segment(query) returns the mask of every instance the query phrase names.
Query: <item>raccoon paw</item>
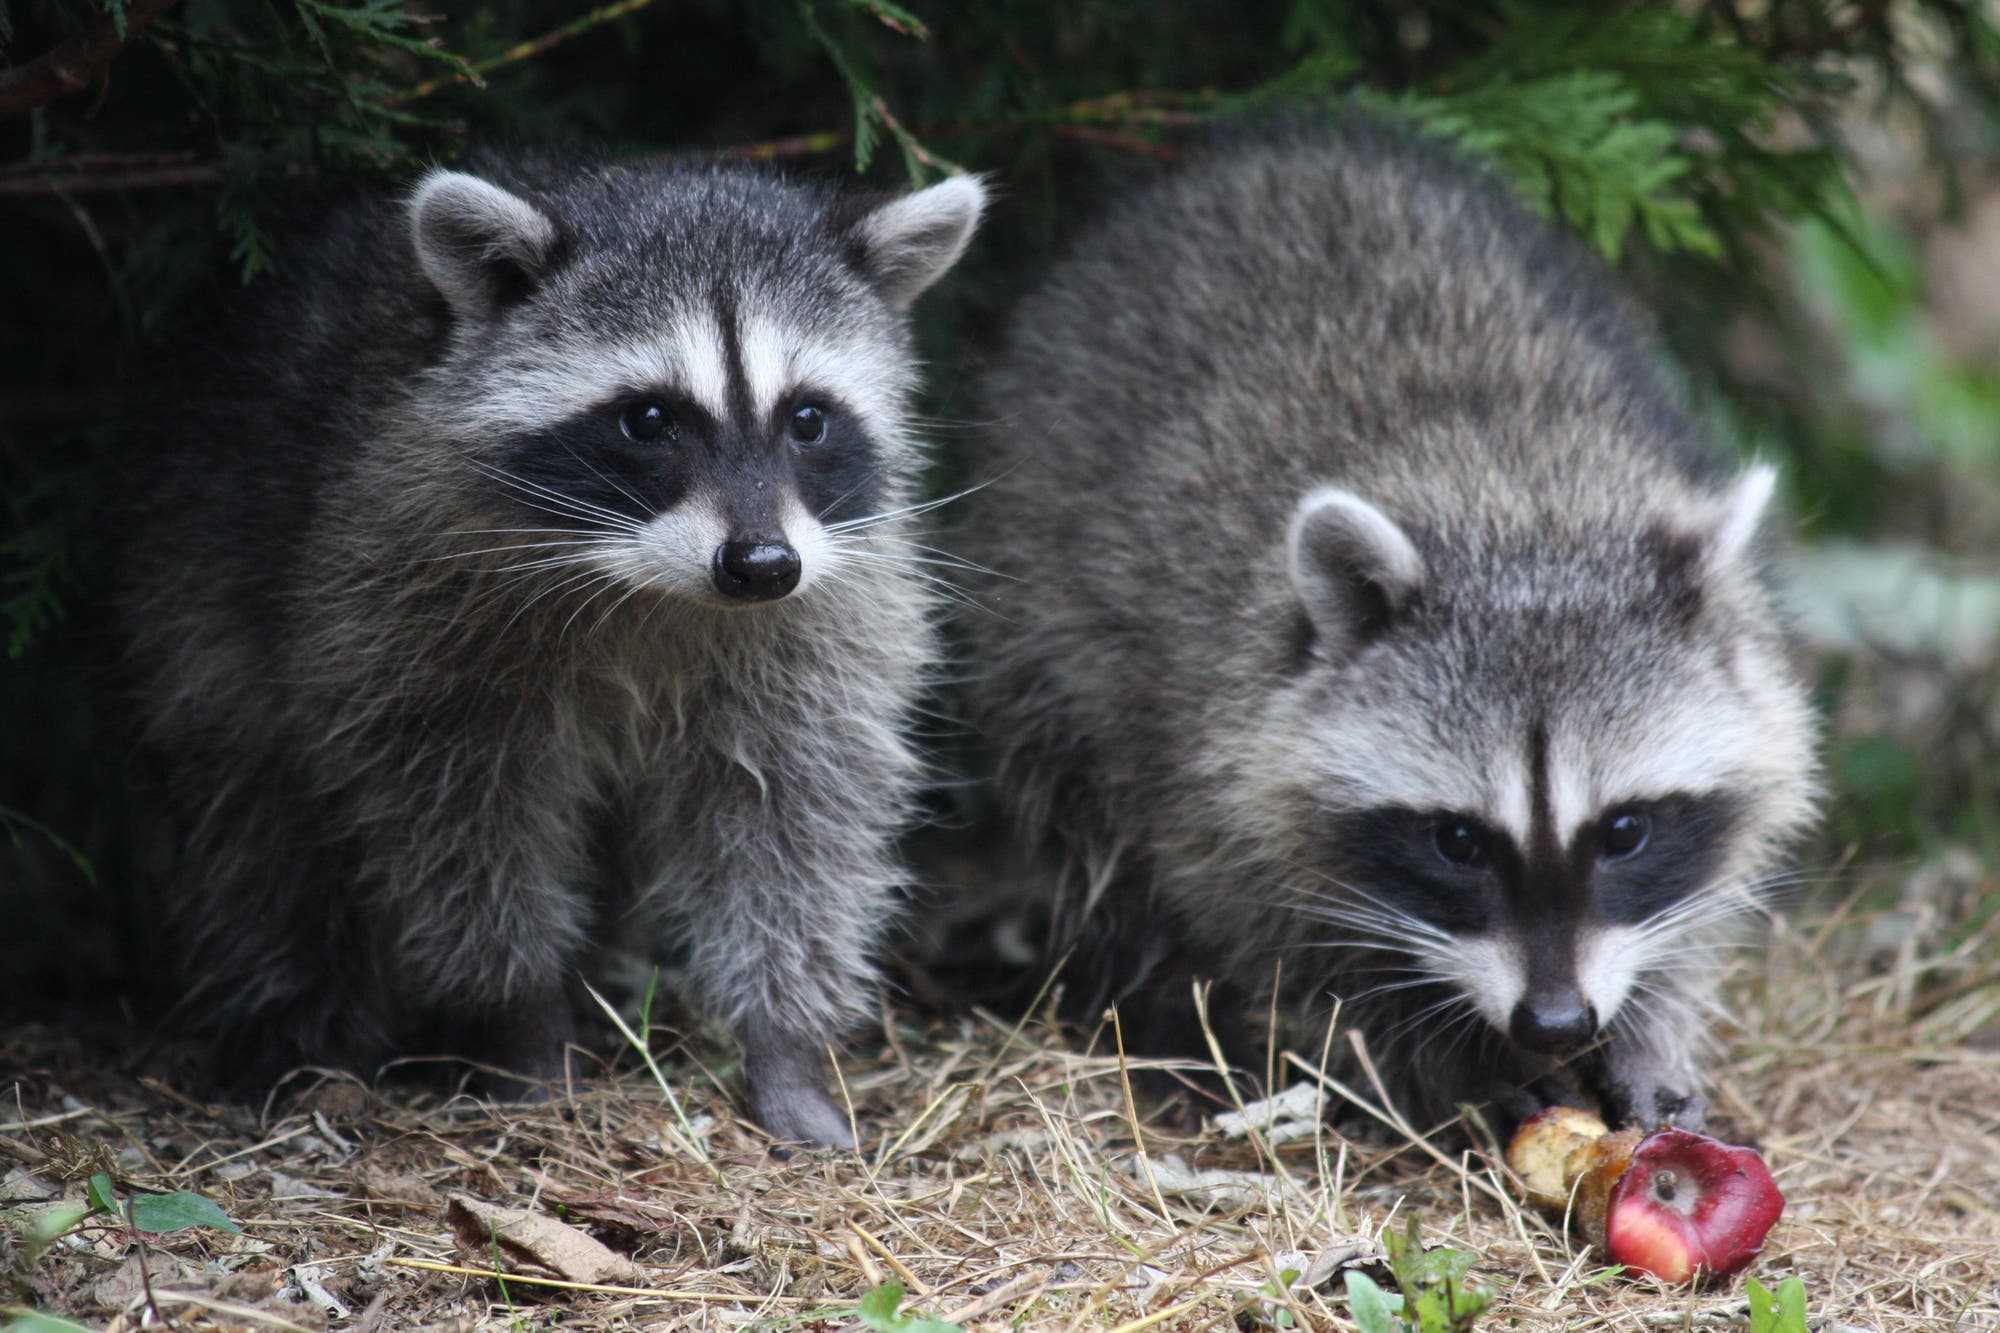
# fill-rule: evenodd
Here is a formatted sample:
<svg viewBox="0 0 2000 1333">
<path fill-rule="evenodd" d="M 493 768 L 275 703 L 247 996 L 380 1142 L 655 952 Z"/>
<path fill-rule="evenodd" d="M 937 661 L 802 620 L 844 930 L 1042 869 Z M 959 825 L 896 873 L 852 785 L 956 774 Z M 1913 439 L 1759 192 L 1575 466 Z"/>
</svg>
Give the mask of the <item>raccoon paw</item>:
<svg viewBox="0 0 2000 1333">
<path fill-rule="evenodd" d="M 1636 1087 L 1613 1086 L 1605 1089 L 1600 1099 L 1605 1120 L 1616 1127 L 1650 1130 L 1669 1125 L 1694 1132 L 1701 1131 L 1705 1122 L 1706 1100 L 1700 1093 L 1680 1091 L 1648 1081 Z"/>
<path fill-rule="evenodd" d="M 856 1142 L 851 1120 L 824 1090 L 821 1058 L 816 1047 L 801 1048 L 789 1046 L 777 1049 L 746 1049 L 746 1073 L 753 1113 L 758 1124 L 778 1143 L 817 1149 L 855 1150 Z"/>
<path fill-rule="evenodd" d="M 566 996 L 556 987 L 471 1014 L 446 1020 L 437 1038 L 442 1048 L 457 1053 L 472 1063 L 469 1089 L 491 1099 L 504 1102 L 540 1103 L 549 1097 L 551 1088 L 560 1087 L 571 1074 L 570 1048 L 575 1039 L 574 1017 Z"/>
</svg>

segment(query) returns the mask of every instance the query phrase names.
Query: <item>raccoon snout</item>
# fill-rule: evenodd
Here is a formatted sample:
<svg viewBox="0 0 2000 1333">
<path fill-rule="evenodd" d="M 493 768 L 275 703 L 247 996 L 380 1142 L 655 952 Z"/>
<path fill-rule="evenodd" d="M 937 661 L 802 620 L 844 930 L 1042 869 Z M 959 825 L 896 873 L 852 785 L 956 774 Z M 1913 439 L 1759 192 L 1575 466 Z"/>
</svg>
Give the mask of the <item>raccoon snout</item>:
<svg viewBox="0 0 2000 1333">
<path fill-rule="evenodd" d="M 712 566 L 712 579 L 715 587 L 724 597 L 745 601 L 768 601 L 783 597 L 798 585 L 802 570 L 799 553 L 787 543 L 762 540 L 727 541 L 717 549 Z"/>
<path fill-rule="evenodd" d="M 1516 1043 L 1532 1051 L 1551 1055 L 1571 1052 L 1590 1040 L 1597 1030 L 1598 1020 L 1593 1007 L 1574 986 L 1523 998 L 1512 1011 L 1509 1034 Z"/>
</svg>

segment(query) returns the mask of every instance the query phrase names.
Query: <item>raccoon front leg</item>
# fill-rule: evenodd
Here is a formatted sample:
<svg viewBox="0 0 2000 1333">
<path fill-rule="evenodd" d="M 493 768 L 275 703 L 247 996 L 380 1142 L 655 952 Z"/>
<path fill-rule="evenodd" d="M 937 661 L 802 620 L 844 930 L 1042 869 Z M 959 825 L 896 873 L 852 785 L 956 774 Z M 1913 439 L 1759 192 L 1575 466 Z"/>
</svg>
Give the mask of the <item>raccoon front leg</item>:
<svg viewBox="0 0 2000 1333">
<path fill-rule="evenodd" d="M 820 876 L 775 864 L 736 881 L 695 926 L 691 973 L 708 1006 L 724 1016 L 742 1048 L 751 1106 L 759 1124 L 777 1140 L 851 1150 L 855 1145 L 852 1122 L 827 1092 L 826 1048 L 863 1017 L 874 972 L 870 959 L 880 924 L 889 912 L 891 893 L 887 878 L 872 870 L 828 867 Z"/>
<path fill-rule="evenodd" d="M 366 882 L 373 882 L 378 944 L 398 1000 L 424 1019 L 422 1038 L 440 1050 L 505 1072 L 484 1082 L 488 1092 L 516 1097 L 563 1073 L 564 1050 L 574 1033 L 566 986 L 587 941 L 591 903 L 584 887 L 583 836 L 556 793 L 495 781 L 480 781 L 476 791 L 426 793 L 423 801 L 406 802 L 429 813 L 423 821 L 393 820 L 374 824 Z"/>
<path fill-rule="evenodd" d="M 893 902 L 893 878 L 880 848 L 843 839 L 838 816 L 786 819 L 794 834 L 767 825 L 729 829 L 708 858 L 683 845 L 654 896 L 669 908 L 670 926 L 684 949 L 693 1001 L 726 1023 L 741 1045 L 751 1108 L 758 1123 L 778 1141 L 851 1149 L 855 1139 L 848 1116 L 827 1093 L 826 1048 L 865 1016 L 872 979 L 872 951 Z"/>
<path fill-rule="evenodd" d="M 1646 1022 L 1642 1017 L 1635 1026 L 1618 1025 L 1602 1044 L 1581 1061 L 1582 1080 L 1598 1098 L 1603 1118 L 1615 1128 L 1633 1127 L 1650 1129 L 1669 1124 L 1685 1129 L 1700 1131 L 1705 1120 L 1706 1104 L 1690 1052 L 1684 1048 L 1670 1024 Z"/>
</svg>

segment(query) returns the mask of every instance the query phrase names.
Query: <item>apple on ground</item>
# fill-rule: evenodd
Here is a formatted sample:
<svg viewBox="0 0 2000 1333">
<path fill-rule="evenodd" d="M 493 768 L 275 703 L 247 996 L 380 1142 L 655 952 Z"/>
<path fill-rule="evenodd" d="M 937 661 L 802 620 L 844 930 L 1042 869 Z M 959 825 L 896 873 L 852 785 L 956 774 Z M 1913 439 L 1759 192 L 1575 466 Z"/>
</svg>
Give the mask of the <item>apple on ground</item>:
<svg viewBox="0 0 2000 1333">
<path fill-rule="evenodd" d="M 1783 1211 L 1783 1198 L 1760 1155 L 1753 1149 L 1670 1127 L 1647 1133 L 1629 1129 L 1613 1135 L 1599 1118 L 1571 1107 L 1552 1107 L 1523 1122 L 1506 1155 L 1530 1202 L 1552 1214 L 1569 1218 L 1583 1236 L 1614 1262 L 1671 1283 L 1726 1278 L 1744 1269 L 1761 1250 L 1764 1239 Z"/>
</svg>

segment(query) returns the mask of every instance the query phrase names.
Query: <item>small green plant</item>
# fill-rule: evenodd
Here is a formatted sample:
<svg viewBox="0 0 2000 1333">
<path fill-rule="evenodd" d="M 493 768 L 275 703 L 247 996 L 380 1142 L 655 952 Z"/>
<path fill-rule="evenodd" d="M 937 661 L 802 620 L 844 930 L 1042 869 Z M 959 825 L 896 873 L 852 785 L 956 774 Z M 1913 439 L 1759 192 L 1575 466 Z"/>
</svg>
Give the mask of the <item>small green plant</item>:
<svg viewBox="0 0 2000 1333">
<path fill-rule="evenodd" d="M 123 1218 L 134 1233 L 163 1234 L 200 1226 L 241 1235 L 241 1228 L 214 1202 L 194 1191 L 179 1191 L 161 1194 L 135 1194 L 126 1199 L 121 1209 L 111 1175 L 100 1171 L 88 1178 L 86 1192 L 91 1208 L 85 1217 L 105 1214 Z"/>
<path fill-rule="evenodd" d="M 56 1242 L 97 1217 L 117 1219 L 133 1234 L 157 1235 L 199 1226 L 240 1234 L 240 1228 L 216 1203 L 192 1191 L 157 1194 L 133 1194 L 121 1200 L 111 1174 L 100 1171 L 87 1177 L 84 1201 L 66 1201 L 35 1209 L 31 1215 L 21 1209 L 9 1210 L 18 1229 L 19 1251 L 0 1272 L 0 1286 L 12 1281 L 21 1297 L 28 1295 L 24 1276 Z M 0 1327 L 0 1333 L 50 1333 L 82 1327 L 37 1311 L 20 1311 Z"/>
<path fill-rule="evenodd" d="M 959 1324 L 899 1309 L 905 1293 L 900 1283 L 891 1280 L 872 1289 L 862 1297 L 853 1315 L 864 1325 L 875 1333 L 965 1333 Z"/>
<path fill-rule="evenodd" d="M 1801 1278 L 1793 1276 L 1781 1281 L 1774 1294 L 1753 1277 L 1745 1277 L 1745 1289 L 1749 1298 L 1750 1333 L 1808 1333 L 1806 1310 L 1806 1292 Z"/>
<path fill-rule="evenodd" d="M 1279 1329 L 1291 1329 L 1298 1326 L 1292 1310 L 1285 1303 L 1291 1288 L 1297 1283 L 1302 1275 L 1298 1269 L 1288 1267 L 1278 1271 L 1276 1277 L 1260 1286 L 1256 1299 L 1239 1314 L 1239 1324 L 1247 1321 L 1260 1326 Z"/>
<path fill-rule="evenodd" d="M 1462 1333 L 1494 1302 L 1497 1293 L 1467 1278 L 1476 1257 L 1468 1252 L 1445 1248 L 1426 1251 L 1421 1243 L 1419 1218 L 1412 1214 L 1403 1233 L 1385 1232 L 1383 1239 L 1398 1292 L 1389 1293 L 1360 1271 L 1349 1271 L 1345 1276 L 1351 1316 L 1363 1333 Z"/>
<path fill-rule="evenodd" d="M 111 1174 L 97 1171 L 87 1178 L 84 1200 L 59 1202 L 36 1210 L 21 1233 L 23 1268 L 33 1265 L 54 1243 L 96 1217 L 120 1219 L 133 1233 L 163 1234 L 201 1225 L 240 1235 L 240 1229 L 217 1204 L 190 1190 L 164 1194 L 135 1194 L 120 1202 Z"/>
</svg>

